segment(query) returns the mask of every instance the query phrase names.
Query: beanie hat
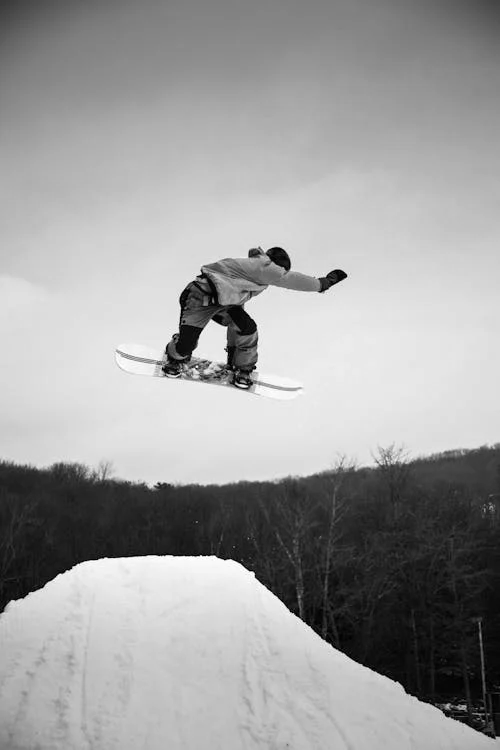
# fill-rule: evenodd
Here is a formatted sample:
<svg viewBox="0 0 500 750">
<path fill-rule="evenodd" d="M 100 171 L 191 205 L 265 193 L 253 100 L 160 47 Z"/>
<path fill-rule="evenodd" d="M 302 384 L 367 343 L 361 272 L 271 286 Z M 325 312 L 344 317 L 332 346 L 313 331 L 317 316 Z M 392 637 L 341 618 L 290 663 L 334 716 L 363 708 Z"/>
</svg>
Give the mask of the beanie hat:
<svg viewBox="0 0 500 750">
<path fill-rule="evenodd" d="M 271 247 L 266 253 L 273 262 L 287 271 L 289 271 L 291 267 L 291 263 L 290 258 L 288 254 L 283 248 L 279 247 Z"/>
</svg>

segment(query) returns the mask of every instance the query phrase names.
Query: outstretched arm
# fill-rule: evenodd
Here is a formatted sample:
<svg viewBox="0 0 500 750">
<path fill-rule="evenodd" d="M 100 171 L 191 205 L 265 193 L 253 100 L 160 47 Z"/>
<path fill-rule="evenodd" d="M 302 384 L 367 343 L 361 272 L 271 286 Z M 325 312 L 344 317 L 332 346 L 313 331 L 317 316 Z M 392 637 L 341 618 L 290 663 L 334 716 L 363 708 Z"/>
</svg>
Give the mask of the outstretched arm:
<svg viewBox="0 0 500 750">
<path fill-rule="evenodd" d="M 321 283 L 319 279 L 296 271 L 289 271 L 277 279 L 271 282 L 272 285 L 297 291 L 316 292 L 321 292 Z"/>
<path fill-rule="evenodd" d="M 330 287 L 346 278 L 347 274 L 339 268 L 328 273 L 326 277 L 316 278 L 298 272 L 290 271 L 277 280 L 271 283 L 276 286 L 301 291 L 307 291 L 324 292 L 331 288 Z"/>
</svg>

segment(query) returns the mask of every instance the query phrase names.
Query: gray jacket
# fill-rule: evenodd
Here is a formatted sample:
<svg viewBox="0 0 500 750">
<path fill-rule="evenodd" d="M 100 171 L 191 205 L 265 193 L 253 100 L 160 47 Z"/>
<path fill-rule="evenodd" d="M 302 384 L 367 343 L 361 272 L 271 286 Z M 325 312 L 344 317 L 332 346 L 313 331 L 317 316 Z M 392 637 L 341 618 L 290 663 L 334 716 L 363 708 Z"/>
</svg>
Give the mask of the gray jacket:
<svg viewBox="0 0 500 750">
<path fill-rule="evenodd" d="M 270 285 L 299 291 L 318 292 L 322 289 L 319 279 L 294 271 L 287 271 L 273 262 L 260 248 L 249 250 L 249 258 L 228 258 L 203 266 L 201 270 L 202 274 L 208 278 L 217 291 L 218 303 L 225 306 L 245 304 L 248 300 L 264 291 Z"/>
</svg>

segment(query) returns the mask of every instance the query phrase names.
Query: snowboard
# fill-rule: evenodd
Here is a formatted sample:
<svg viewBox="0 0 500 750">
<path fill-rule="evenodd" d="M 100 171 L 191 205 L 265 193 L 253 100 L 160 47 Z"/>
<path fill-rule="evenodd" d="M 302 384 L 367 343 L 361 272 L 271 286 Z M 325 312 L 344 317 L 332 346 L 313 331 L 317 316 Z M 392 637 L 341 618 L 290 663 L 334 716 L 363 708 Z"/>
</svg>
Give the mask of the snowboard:
<svg viewBox="0 0 500 750">
<path fill-rule="evenodd" d="M 180 381 L 188 381 L 230 388 L 234 391 L 260 396 L 276 400 L 291 400 L 304 393 L 302 384 L 291 379 L 273 375 L 268 375 L 256 370 L 252 373 L 253 383 L 249 389 L 239 389 L 231 383 L 231 371 L 225 363 L 192 356 L 190 362 L 182 365 L 181 374 L 178 378 L 168 378 L 162 370 L 165 359 L 164 351 L 137 344 L 128 343 L 119 345 L 115 351 L 115 361 L 119 368 L 130 374 L 162 378 L 171 382 Z"/>
</svg>

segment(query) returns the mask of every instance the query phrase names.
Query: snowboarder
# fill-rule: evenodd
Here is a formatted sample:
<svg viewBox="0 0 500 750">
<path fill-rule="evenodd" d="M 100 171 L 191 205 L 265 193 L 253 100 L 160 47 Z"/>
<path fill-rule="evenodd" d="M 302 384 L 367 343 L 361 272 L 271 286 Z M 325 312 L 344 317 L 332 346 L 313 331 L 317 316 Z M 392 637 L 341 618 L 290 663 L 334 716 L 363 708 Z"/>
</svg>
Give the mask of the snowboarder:
<svg viewBox="0 0 500 750">
<path fill-rule="evenodd" d="M 259 247 L 250 250 L 247 258 L 228 258 L 203 266 L 199 276 L 187 285 L 179 299 L 181 309 L 179 330 L 165 347 L 166 361 L 162 369 L 168 377 L 179 377 L 183 363 L 188 362 L 197 345 L 200 334 L 211 319 L 227 328 L 227 365 L 233 372 L 233 384 L 240 388 L 249 388 L 252 384 L 251 374 L 256 365 L 258 356 L 257 351 L 258 338 L 257 325 L 244 309 L 246 302 L 263 291 L 270 285 L 300 291 L 323 293 L 348 276 L 344 271 L 337 269 L 328 273 L 325 277 L 316 278 L 291 270 L 291 262 L 288 254 L 283 248 L 273 247 L 265 252 Z"/>
</svg>

